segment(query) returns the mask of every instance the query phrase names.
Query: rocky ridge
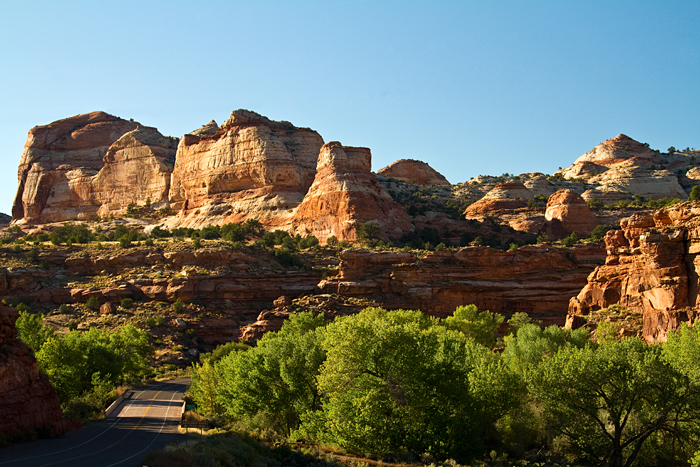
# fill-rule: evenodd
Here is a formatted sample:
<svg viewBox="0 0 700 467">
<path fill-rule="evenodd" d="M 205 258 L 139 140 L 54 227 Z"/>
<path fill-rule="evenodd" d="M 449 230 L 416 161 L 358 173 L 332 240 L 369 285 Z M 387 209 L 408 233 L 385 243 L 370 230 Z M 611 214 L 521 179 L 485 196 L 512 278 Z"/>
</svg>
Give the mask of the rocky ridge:
<svg viewBox="0 0 700 467">
<path fill-rule="evenodd" d="M 694 320 L 700 307 L 699 284 L 700 260 L 697 256 L 700 251 L 700 206 L 694 203 L 683 203 L 648 214 L 636 214 L 622 221 L 621 230 L 609 231 L 605 238 L 607 253 L 605 265 L 597 267 L 589 276 L 586 286 L 569 302 L 569 321 L 572 325 L 578 322 L 576 317 L 587 316 L 598 310 L 618 304 L 627 309 L 641 314 L 643 318 L 642 335 L 648 342 L 664 341 L 669 330 L 676 329 L 681 321 Z"/>
<path fill-rule="evenodd" d="M 377 175 L 394 178 L 415 185 L 450 185 L 449 181 L 441 174 L 424 162 L 410 159 L 401 159 L 377 171 Z"/>
</svg>

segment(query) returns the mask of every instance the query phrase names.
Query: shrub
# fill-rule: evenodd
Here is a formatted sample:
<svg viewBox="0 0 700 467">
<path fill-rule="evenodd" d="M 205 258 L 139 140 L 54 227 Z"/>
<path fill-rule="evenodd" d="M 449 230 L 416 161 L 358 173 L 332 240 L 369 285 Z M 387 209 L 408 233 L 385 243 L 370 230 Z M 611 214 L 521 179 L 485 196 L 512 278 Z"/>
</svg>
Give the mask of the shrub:
<svg viewBox="0 0 700 467">
<path fill-rule="evenodd" d="M 152 317 L 148 317 L 145 321 L 145 325 L 147 328 L 151 328 L 155 326 L 156 323 L 154 318 Z"/>
<path fill-rule="evenodd" d="M 356 237 L 358 241 L 363 242 L 368 242 L 372 240 L 377 240 L 381 238 L 381 230 L 379 225 L 376 221 L 372 221 L 363 224 L 357 229 L 356 233 Z"/>
<path fill-rule="evenodd" d="M 72 308 L 69 305 L 65 304 L 61 304 L 58 309 L 58 313 L 61 314 L 69 314 L 72 312 Z"/>
<path fill-rule="evenodd" d="M 163 326 L 166 324 L 167 320 L 164 316 L 157 316 L 155 319 L 156 325 L 159 326 Z"/>
<path fill-rule="evenodd" d="M 76 331 L 78 326 L 78 324 L 75 320 L 71 320 L 68 324 L 68 329 L 71 331 Z"/>
<path fill-rule="evenodd" d="M 20 303 L 15 307 L 17 311 L 21 313 L 24 312 L 28 312 L 30 308 L 29 307 L 27 304 L 24 303 Z"/>
<path fill-rule="evenodd" d="M 688 198 L 689 201 L 700 201 L 700 185 L 695 185 L 692 189 L 690 194 Z"/>
<path fill-rule="evenodd" d="M 562 241 L 563 245 L 567 247 L 572 247 L 577 243 L 579 242 L 579 238 L 578 234 L 575 233 L 577 232 L 572 232 L 571 234 Z"/>
<path fill-rule="evenodd" d="M 201 241 L 200 237 L 194 237 L 193 240 L 193 246 L 196 250 L 197 249 L 201 247 Z"/>
<path fill-rule="evenodd" d="M 123 248 L 129 248 L 131 245 L 131 238 L 127 235 L 125 235 L 119 238 L 119 240 L 120 246 Z"/>
<path fill-rule="evenodd" d="M 133 305 L 133 299 L 129 298 L 123 298 L 120 303 L 121 307 L 125 309 L 130 309 Z"/>
<path fill-rule="evenodd" d="M 331 247 L 337 247 L 339 243 L 339 242 L 338 238 L 334 235 L 333 235 L 326 239 L 326 246 Z"/>
<path fill-rule="evenodd" d="M 88 308 L 94 311 L 99 310 L 99 309 L 101 305 L 100 301 L 95 295 L 89 297 L 85 304 L 87 308 Z"/>
<path fill-rule="evenodd" d="M 185 307 L 185 303 L 178 298 L 173 304 L 173 311 L 176 313 L 181 313 L 183 312 Z"/>
<path fill-rule="evenodd" d="M 146 246 L 153 246 L 154 242 L 153 242 L 152 238 L 147 238 L 144 243 L 145 243 Z"/>
</svg>

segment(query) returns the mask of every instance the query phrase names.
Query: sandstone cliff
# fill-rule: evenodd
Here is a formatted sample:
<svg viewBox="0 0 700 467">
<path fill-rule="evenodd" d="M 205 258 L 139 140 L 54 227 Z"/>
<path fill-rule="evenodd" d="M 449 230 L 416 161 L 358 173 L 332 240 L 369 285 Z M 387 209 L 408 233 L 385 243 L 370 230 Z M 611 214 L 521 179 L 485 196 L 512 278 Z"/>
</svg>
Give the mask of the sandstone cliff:
<svg viewBox="0 0 700 467">
<path fill-rule="evenodd" d="M 643 314 L 642 336 L 649 342 L 665 341 L 668 330 L 677 328 L 680 322 L 693 319 L 700 307 L 698 280 L 700 269 L 700 206 L 694 203 L 683 203 L 660 210 L 653 214 L 636 214 L 622 221 L 621 230 L 608 232 L 605 239 L 607 251 L 606 263 L 592 272 L 585 287 L 570 302 L 569 311 L 570 317 L 587 315 L 592 311 L 618 304 L 626 308 Z"/>
<path fill-rule="evenodd" d="M 31 349 L 25 344 L 19 341 L 16 336 L 15 322 L 18 316 L 17 312 L 4 304 L 0 305 L 0 433 L 7 435 L 17 431 L 25 431 L 40 428 L 47 429 L 51 431 L 62 431 L 62 416 L 58 396 L 46 377 L 40 374 Z"/>
<path fill-rule="evenodd" d="M 314 179 L 319 151 L 323 143 L 321 136 L 313 130 L 296 127 L 290 123 L 273 121 L 256 113 L 237 109 L 222 126 L 214 131 L 214 121 L 205 128 L 184 136 L 178 146 L 170 193 L 171 208 L 180 212 L 166 225 L 197 227 L 206 225 L 245 221 L 249 218 L 257 219 L 269 228 L 286 227 Z"/>
<path fill-rule="evenodd" d="M 412 252 L 372 252 L 365 250 L 345 250 L 340 255 L 339 275 L 321 282 L 318 287 L 322 292 L 373 299 L 387 308 L 400 308 L 419 309 L 436 316 L 448 316 L 457 306 L 474 303 L 482 310 L 487 309 L 509 315 L 515 312 L 525 312 L 550 324 L 564 325 L 569 298 L 577 293 L 586 283 L 586 277 L 605 256 L 601 247 L 581 245 L 573 249 L 563 249 L 547 246 L 519 248 L 516 252 L 498 250 L 482 247 L 469 247 L 454 251 L 431 252 L 421 258 Z"/>
<path fill-rule="evenodd" d="M 104 216 L 114 210 L 123 212 L 129 203 L 142 203 L 149 199 L 156 204 L 166 202 L 174 159 L 176 139 L 164 137 L 154 129 L 101 112 L 91 112 L 30 129 L 18 170 L 19 185 L 13 208 L 13 219 L 34 223 L 42 223 L 78 219 L 87 219 L 99 213 Z"/>
<path fill-rule="evenodd" d="M 450 185 L 449 181 L 441 174 L 428 165 L 427 163 L 415 160 L 405 159 L 401 159 L 376 172 L 378 175 L 395 178 L 411 184 L 420 185 Z"/>
<path fill-rule="evenodd" d="M 379 183 L 376 176 L 371 173 L 371 154 L 369 148 L 345 147 L 337 142 L 330 142 L 321 147 L 315 179 L 294 216 L 292 223 L 293 230 L 302 235 L 313 235 L 323 242 L 332 235 L 342 240 L 355 240 L 355 232 L 365 222 L 376 222 L 380 227 L 382 236 L 394 240 L 400 238 L 403 233 L 413 229 L 408 215 L 403 207 L 395 202 L 389 194 Z"/>
<path fill-rule="evenodd" d="M 526 205 L 526 200 L 534 198 L 532 192 L 519 182 L 511 182 L 507 183 L 501 183 L 497 185 L 486 194 L 478 201 L 469 206 L 463 214 L 468 218 L 486 214 L 512 210 L 525 207 Z"/>
</svg>

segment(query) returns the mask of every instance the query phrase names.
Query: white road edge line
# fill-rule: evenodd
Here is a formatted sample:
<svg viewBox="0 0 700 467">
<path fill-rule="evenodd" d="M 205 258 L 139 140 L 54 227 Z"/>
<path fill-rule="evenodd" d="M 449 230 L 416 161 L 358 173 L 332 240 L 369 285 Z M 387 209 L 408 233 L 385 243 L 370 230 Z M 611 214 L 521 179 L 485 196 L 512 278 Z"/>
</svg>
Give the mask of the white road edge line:
<svg viewBox="0 0 700 467">
<path fill-rule="evenodd" d="M 0 466 L 1 465 L 24 461 L 38 458 L 47 456 L 51 456 L 69 451 L 75 449 L 84 445 L 91 442 L 105 433 L 115 426 L 120 420 L 128 410 L 136 399 L 132 399 L 130 404 L 126 409 L 122 411 L 117 419 L 113 424 L 97 435 L 90 439 L 82 443 L 75 446 L 58 451 L 50 453 L 18 459 L 8 461 L 0 462 Z M 144 390 L 137 394 L 136 398 L 137 397 L 144 393 L 147 390 Z"/>
</svg>

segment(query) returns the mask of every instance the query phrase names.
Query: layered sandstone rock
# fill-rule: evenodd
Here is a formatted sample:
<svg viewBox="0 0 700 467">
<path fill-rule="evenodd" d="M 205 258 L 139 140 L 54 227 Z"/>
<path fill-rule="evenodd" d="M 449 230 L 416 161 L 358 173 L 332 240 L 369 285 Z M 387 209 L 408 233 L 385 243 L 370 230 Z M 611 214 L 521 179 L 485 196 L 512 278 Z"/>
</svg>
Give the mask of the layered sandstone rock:
<svg viewBox="0 0 700 467">
<path fill-rule="evenodd" d="M 25 344 L 19 341 L 16 336 L 15 322 L 18 316 L 17 312 L 4 304 L 0 304 L 0 381 L 0 433 L 7 435 L 16 431 L 24 431 L 45 428 L 54 431 L 64 425 L 61 412 L 58 396 L 46 377 L 40 374 L 32 350 Z"/>
<path fill-rule="evenodd" d="M 532 192 L 523 184 L 519 182 L 499 183 L 478 201 L 472 204 L 465 210 L 464 215 L 468 218 L 490 213 L 503 212 L 525 207 L 526 201 L 533 198 Z"/>
<path fill-rule="evenodd" d="M 553 232 L 558 231 L 560 226 L 562 231 L 561 235 L 555 235 L 551 238 L 561 238 L 574 232 L 581 237 L 588 237 L 599 223 L 582 197 L 571 190 L 567 189 L 562 189 L 550 196 L 547 205 L 545 213 L 545 219 L 551 223 L 549 230 Z"/>
<path fill-rule="evenodd" d="M 199 227 L 210 224 L 244 221 L 253 217 L 270 228 L 287 226 L 296 208 L 313 181 L 319 152 L 324 142 L 318 132 L 305 128 L 298 128 L 288 122 L 273 121 L 256 113 L 245 110 L 235 110 L 224 124 L 213 133 L 215 122 L 210 122 L 207 129 L 184 136 L 179 143 L 170 194 L 171 207 L 181 212 L 168 225 Z"/>
<path fill-rule="evenodd" d="M 680 184 L 677 173 L 685 173 L 690 165 L 694 164 L 691 158 L 683 154 L 662 154 L 651 149 L 646 145 L 621 134 L 600 144 L 576 160 L 573 165 L 558 172 L 566 179 L 579 179 L 584 181 L 591 187 L 582 195 L 585 200 L 597 199 L 608 203 L 632 198 L 633 195 L 656 198 L 666 197 L 684 199 L 688 196 Z"/>
<path fill-rule="evenodd" d="M 148 199 L 155 204 L 167 202 L 170 178 L 174 162 L 176 139 L 162 136 L 157 130 L 101 112 L 92 112 L 31 129 L 19 165 L 19 185 L 13 208 L 13 220 L 40 223 L 89 218 L 97 214 L 106 215 L 113 211 L 123 211 L 129 203 L 144 203 Z"/>
<path fill-rule="evenodd" d="M 382 176 L 395 178 L 411 184 L 420 185 L 450 185 L 449 181 L 441 174 L 428 165 L 427 163 L 415 160 L 405 159 L 401 159 L 379 170 L 377 174 Z"/>
<path fill-rule="evenodd" d="M 700 271 L 700 206 L 693 203 L 683 203 L 656 212 L 653 216 L 648 214 L 636 214 L 621 222 L 622 230 L 608 232 L 605 239 L 607 251 L 606 264 L 597 268 L 588 278 L 588 283 L 570 303 L 569 312 L 570 316 L 582 316 L 614 304 L 619 304 L 626 308 L 643 314 L 643 337 L 649 342 L 665 341 L 668 330 L 676 329 L 680 322 L 693 319 L 700 307 L 700 298 L 698 292 L 698 275 Z"/>
<path fill-rule="evenodd" d="M 525 312 L 550 324 L 564 325 L 569 298 L 580 290 L 586 283 L 586 277 L 605 256 L 601 247 L 582 245 L 570 250 L 546 246 L 521 247 L 516 252 L 496 250 L 484 247 L 469 247 L 454 251 L 431 252 L 421 259 L 411 252 L 372 252 L 365 250 L 346 250 L 340 253 L 339 274 L 320 283 L 319 288 L 326 293 L 375 299 L 385 307 L 419 309 L 436 316 L 448 316 L 458 305 L 475 304 L 481 309 L 504 313 Z"/>
<path fill-rule="evenodd" d="M 394 201 L 387 191 L 380 185 L 375 175 L 371 173 L 371 154 L 369 148 L 345 147 L 337 142 L 330 142 L 321 147 L 315 179 L 294 217 L 292 227 L 295 232 L 302 235 L 314 235 L 322 242 L 333 235 L 342 240 L 355 240 L 356 230 L 364 223 L 375 222 L 380 226 L 382 237 L 396 240 L 404 233 L 413 229 L 408 215 L 403 207 Z"/>
</svg>

